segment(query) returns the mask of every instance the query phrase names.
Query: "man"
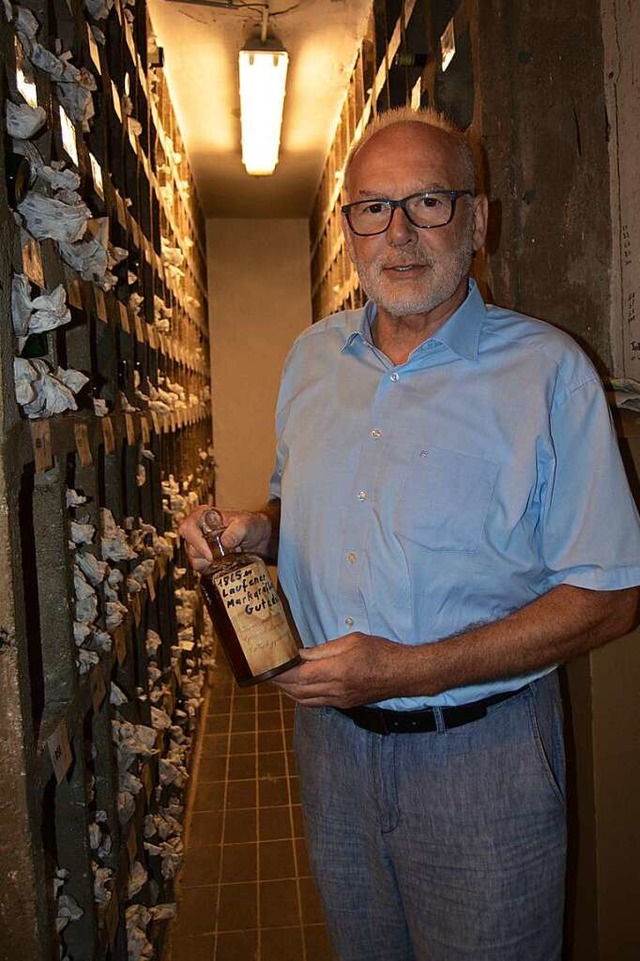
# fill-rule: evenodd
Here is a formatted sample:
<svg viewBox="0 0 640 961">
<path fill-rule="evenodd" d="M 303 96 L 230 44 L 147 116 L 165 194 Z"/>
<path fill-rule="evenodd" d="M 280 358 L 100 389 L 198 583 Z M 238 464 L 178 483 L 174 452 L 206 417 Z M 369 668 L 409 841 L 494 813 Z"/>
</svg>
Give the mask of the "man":
<svg viewBox="0 0 640 961">
<path fill-rule="evenodd" d="M 469 275 L 473 254 L 485 243 L 487 199 L 475 191 L 471 151 L 461 133 L 436 114 L 405 109 L 385 114 L 372 125 L 348 161 L 343 219 L 346 243 L 370 302 L 362 310 L 341 312 L 299 336 L 285 365 L 278 407 L 278 455 L 269 504 L 262 513 L 226 512 L 226 543 L 274 553 L 279 528 L 279 577 L 304 643 L 303 662 L 273 682 L 300 705 L 296 715 L 296 742 L 309 847 L 336 955 L 342 961 L 553 961 L 561 956 L 565 847 L 564 766 L 556 665 L 628 631 L 634 620 L 640 576 L 640 527 L 623 472 L 604 396 L 593 367 L 571 338 L 547 324 L 485 304 Z M 194 566 L 205 564 L 208 552 L 198 532 L 199 508 L 182 528 Z"/>
</svg>

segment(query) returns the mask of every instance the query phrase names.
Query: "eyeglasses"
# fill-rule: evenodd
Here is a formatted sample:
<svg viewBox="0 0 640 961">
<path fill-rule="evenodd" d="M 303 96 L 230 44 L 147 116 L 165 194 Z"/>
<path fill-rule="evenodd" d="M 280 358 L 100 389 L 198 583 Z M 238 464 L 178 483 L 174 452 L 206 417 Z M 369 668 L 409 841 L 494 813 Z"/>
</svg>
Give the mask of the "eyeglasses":
<svg viewBox="0 0 640 961">
<path fill-rule="evenodd" d="M 400 200 L 379 199 L 375 198 L 344 205 L 340 208 L 352 232 L 360 236 L 371 236 L 385 232 L 389 228 L 396 208 L 401 208 L 411 224 L 422 229 L 427 229 L 445 226 L 453 219 L 457 199 L 462 196 L 476 196 L 473 190 L 435 190 L 413 194 Z"/>
</svg>

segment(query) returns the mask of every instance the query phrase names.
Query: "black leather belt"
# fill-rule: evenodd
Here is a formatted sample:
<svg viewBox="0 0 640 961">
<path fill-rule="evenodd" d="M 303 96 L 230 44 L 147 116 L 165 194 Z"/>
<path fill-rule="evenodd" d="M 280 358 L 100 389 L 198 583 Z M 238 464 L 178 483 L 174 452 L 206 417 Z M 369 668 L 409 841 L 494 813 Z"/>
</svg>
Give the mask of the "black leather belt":
<svg viewBox="0 0 640 961">
<path fill-rule="evenodd" d="M 466 704 L 435 709 L 430 707 L 415 711 L 398 711 L 384 708 L 358 707 L 347 709 L 336 709 L 348 717 L 359 727 L 370 732 L 382 735 L 432 732 L 437 730 L 436 711 L 440 709 L 445 729 L 458 727 L 480 719 L 487 715 L 487 708 L 511 698 L 526 689 L 527 685 L 516 690 L 497 694 Z"/>
</svg>

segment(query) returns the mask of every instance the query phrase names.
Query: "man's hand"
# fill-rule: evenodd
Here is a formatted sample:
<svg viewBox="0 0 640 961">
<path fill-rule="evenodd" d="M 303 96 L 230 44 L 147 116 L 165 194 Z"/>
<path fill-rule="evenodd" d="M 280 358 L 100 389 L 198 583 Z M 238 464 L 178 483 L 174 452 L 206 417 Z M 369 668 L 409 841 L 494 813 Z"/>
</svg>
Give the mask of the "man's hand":
<svg viewBox="0 0 640 961">
<path fill-rule="evenodd" d="M 403 685 L 409 676 L 412 648 L 380 637 L 356 633 L 351 633 L 320 645 L 299 651 L 303 662 L 273 679 L 272 683 L 293 699 L 307 706 L 331 706 L 344 708 L 357 706 L 403 694 Z"/>
<path fill-rule="evenodd" d="M 205 569 L 212 561 L 211 551 L 202 533 L 201 524 L 203 515 L 212 509 L 218 514 L 225 529 L 221 537 L 222 546 L 230 551 L 241 546 L 242 550 L 252 551 L 264 555 L 268 555 L 272 537 L 272 521 L 267 512 L 253 512 L 220 508 L 211 506 L 201 505 L 194 509 L 180 527 L 180 533 L 186 543 L 186 550 L 189 561 L 196 572 Z"/>
<path fill-rule="evenodd" d="M 567 585 L 559 585 L 529 604 L 499 620 L 432 643 L 402 645 L 380 637 L 354 633 L 300 652 L 304 662 L 281 675 L 272 682 L 293 699 L 310 706 L 353 707 L 392 697 L 436 696 L 450 689 L 524 675 L 565 662 L 628 632 L 635 625 L 640 590 L 631 588 L 614 591 L 595 591 Z"/>
</svg>

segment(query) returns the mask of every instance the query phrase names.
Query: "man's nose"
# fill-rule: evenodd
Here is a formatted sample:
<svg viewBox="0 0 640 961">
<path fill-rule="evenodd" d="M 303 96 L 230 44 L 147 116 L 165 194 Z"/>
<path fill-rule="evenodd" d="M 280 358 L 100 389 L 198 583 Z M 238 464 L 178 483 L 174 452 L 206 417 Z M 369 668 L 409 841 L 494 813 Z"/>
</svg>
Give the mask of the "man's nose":
<svg viewBox="0 0 640 961">
<path fill-rule="evenodd" d="M 408 218 L 406 213 L 402 207 L 395 207 L 392 211 L 391 220 L 387 229 L 387 241 L 393 245 L 402 245 L 414 239 L 416 232 L 416 228 Z"/>
</svg>

